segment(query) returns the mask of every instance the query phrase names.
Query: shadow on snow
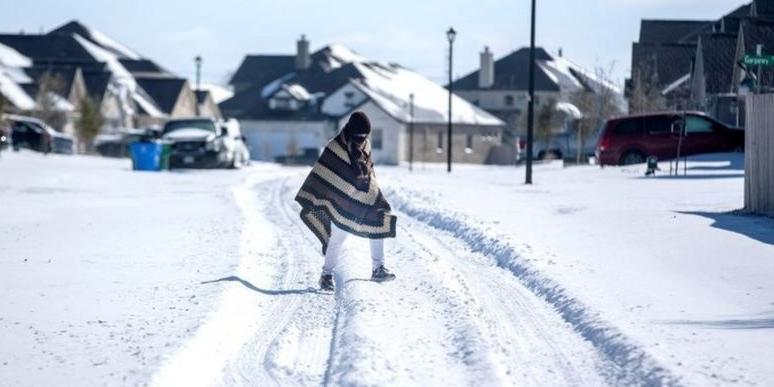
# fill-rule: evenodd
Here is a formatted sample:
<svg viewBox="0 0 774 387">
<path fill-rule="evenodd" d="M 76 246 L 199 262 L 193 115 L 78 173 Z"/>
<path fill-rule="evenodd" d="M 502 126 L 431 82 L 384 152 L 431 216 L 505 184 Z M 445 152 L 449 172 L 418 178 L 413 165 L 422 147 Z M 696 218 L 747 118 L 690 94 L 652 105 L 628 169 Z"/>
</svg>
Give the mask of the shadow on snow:
<svg viewBox="0 0 774 387">
<path fill-rule="evenodd" d="M 243 279 L 237 276 L 233 276 L 224 277 L 219 279 L 201 282 L 201 284 L 208 284 L 222 282 L 237 282 L 249 289 L 262 294 L 269 295 L 296 295 L 316 293 L 320 293 L 318 289 L 309 287 L 304 289 L 288 289 L 284 290 L 262 289 Z"/>
</svg>

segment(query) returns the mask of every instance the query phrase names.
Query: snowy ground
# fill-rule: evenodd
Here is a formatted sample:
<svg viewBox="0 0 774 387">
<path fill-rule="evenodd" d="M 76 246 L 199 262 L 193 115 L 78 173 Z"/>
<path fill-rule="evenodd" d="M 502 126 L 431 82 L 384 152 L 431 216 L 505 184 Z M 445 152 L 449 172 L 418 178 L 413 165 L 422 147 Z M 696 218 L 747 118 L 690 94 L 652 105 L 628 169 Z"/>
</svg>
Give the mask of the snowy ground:
<svg viewBox="0 0 774 387">
<path fill-rule="evenodd" d="M 126 161 L 84 157 L 45 157 L 29 152 L 3 153 L 0 160 L 0 201 L 4 207 L 0 230 L 0 384 L 17 385 L 452 385 L 536 385 L 713 384 L 768 385 L 774 378 L 767 361 L 774 356 L 774 220 L 725 214 L 742 206 L 742 180 L 738 155 L 712 156 L 711 161 L 691 163 L 688 177 L 643 179 L 638 168 L 565 168 L 550 164 L 536 169 L 536 185 L 522 186 L 523 168 L 459 167 L 450 178 L 437 166 L 418 166 L 411 175 L 402 167 L 376 169 L 399 218 L 398 238 L 387 243 L 388 263 L 399 276 L 395 283 L 369 283 L 369 261 L 365 241 L 351 238 L 345 259 L 337 271 L 335 295 L 315 291 L 321 262 L 318 243 L 298 219 L 293 196 L 308 169 L 259 164 L 242 171 L 194 171 L 154 174 L 130 172 Z"/>
</svg>

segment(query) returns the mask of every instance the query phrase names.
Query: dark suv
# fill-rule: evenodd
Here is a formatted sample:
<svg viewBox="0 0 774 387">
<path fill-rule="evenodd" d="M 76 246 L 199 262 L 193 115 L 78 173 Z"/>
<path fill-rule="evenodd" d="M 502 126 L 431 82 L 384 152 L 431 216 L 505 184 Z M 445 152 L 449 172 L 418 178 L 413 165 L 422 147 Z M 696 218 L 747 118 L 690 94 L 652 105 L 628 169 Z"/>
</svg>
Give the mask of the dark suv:
<svg viewBox="0 0 774 387">
<path fill-rule="evenodd" d="M 244 143 L 245 138 L 241 134 L 238 122 L 234 120 L 225 121 L 212 118 L 188 118 L 170 120 L 163 126 L 162 139 L 171 143 L 170 167 L 175 168 L 187 167 L 192 168 L 238 168 L 249 163 L 250 156 Z"/>
<path fill-rule="evenodd" d="M 601 132 L 596 149 L 596 156 L 600 165 L 625 165 L 643 163 L 650 156 L 656 156 L 659 160 L 676 158 L 680 146 L 680 156 L 739 150 L 744 148 L 744 131 L 730 127 L 700 112 L 663 112 L 621 117 L 608 120 Z M 682 143 L 679 142 L 683 132 Z"/>
<path fill-rule="evenodd" d="M 74 154 L 74 139 L 70 136 L 57 131 L 49 126 L 44 122 L 38 119 L 30 117 L 13 115 L 7 115 L 6 120 L 10 125 L 11 129 L 11 140 L 14 150 L 25 148 L 36 151 L 46 153 L 50 152 L 64 154 Z"/>
</svg>

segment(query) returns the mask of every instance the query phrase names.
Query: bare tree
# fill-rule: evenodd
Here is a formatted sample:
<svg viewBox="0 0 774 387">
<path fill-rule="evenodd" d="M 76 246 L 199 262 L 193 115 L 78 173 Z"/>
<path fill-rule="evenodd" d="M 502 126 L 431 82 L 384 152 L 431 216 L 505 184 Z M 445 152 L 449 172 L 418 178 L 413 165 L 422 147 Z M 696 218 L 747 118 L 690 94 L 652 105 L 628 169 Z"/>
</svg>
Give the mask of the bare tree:
<svg viewBox="0 0 774 387">
<path fill-rule="evenodd" d="M 655 70 L 655 57 L 650 60 L 646 60 L 640 63 L 639 69 L 632 69 L 631 86 L 629 100 L 630 113 L 640 113 L 664 110 L 666 107 L 666 99 L 661 93 L 658 76 Z"/>
<path fill-rule="evenodd" d="M 98 135 L 105 121 L 98 103 L 90 97 L 86 96 L 80 102 L 80 117 L 77 124 L 78 135 L 82 150 L 88 153 L 92 152 L 93 139 Z"/>
<path fill-rule="evenodd" d="M 535 133 L 537 140 L 545 145 L 548 149 L 553 132 L 554 127 L 553 126 L 556 110 L 557 100 L 551 97 L 547 102 L 541 106 L 536 118 Z"/>
<path fill-rule="evenodd" d="M 36 97 L 37 109 L 31 114 L 42 120 L 59 131 L 62 131 L 67 123 L 67 114 L 56 107 L 61 96 L 65 91 L 65 83 L 61 76 L 56 74 L 52 74 L 46 71 L 38 80 L 38 92 Z"/>
<path fill-rule="evenodd" d="M 596 74 L 596 78 L 599 83 L 596 88 L 580 90 L 570 95 L 570 102 L 580 110 L 582 117 L 576 120 L 575 125 L 577 148 L 576 162 L 580 164 L 583 160 L 585 145 L 594 134 L 595 130 L 605 121 L 614 116 L 621 114 L 621 110 L 618 101 L 618 95 L 614 89 L 605 85 L 611 84 L 613 65 L 608 69 L 599 67 L 595 70 Z"/>
</svg>

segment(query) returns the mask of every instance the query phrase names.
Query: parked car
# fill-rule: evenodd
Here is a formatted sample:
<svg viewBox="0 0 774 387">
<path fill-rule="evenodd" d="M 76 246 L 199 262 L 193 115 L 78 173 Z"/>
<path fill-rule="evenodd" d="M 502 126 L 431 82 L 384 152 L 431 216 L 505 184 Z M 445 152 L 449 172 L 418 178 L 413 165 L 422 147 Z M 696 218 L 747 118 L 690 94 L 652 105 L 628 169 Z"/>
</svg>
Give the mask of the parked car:
<svg viewBox="0 0 774 387">
<path fill-rule="evenodd" d="M 170 167 L 175 168 L 183 167 L 198 168 L 238 168 L 249 162 L 249 153 L 244 143 L 244 138 L 241 134 L 238 122 L 234 120 L 224 121 L 211 118 L 170 119 L 164 126 L 162 132 L 162 139 L 171 142 Z"/>
<path fill-rule="evenodd" d="M 572 131 L 564 131 L 564 132 L 552 134 L 547 141 L 535 138 L 533 146 L 533 159 L 540 160 L 546 160 L 567 159 L 574 160 L 577 158 L 578 146 L 576 133 Z M 597 131 L 591 135 L 585 140 L 582 153 L 584 157 L 594 156 L 599 132 Z M 516 143 L 518 144 L 516 156 L 519 163 L 526 159 L 527 150 L 526 137 L 518 137 Z"/>
<path fill-rule="evenodd" d="M 109 134 L 101 134 L 96 137 L 94 141 L 94 146 L 97 152 L 102 156 L 111 157 L 124 158 L 130 156 L 129 149 L 129 145 L 134 142 L 149 138 L 155 138 L 159 135 L 150 129 L 120 129 L 117 133 Z"/>
<path fill-rule="evenodd" d="M 663 112 L 620 117 L 608 120 L 604 126 L 597 145 L 596 156 L 600 165 L 625 165 L 643 163 L 650 156 L 655 156 L 660 160 L 676 158 L 679 144 L 680 144 L 680 155 L 688 156 L 697 154 L 741 150 L 744 146 L 744 130 L 730 127 L 700 112 Z M 680 143 L 681 133 L 684 133 L 681 145 Z"/>
<path fill-rule="evenodd" d="M 75 141 L 73 137 L 57 131 L 49 126 L 44 122 L 36 118 L 14 115 L 7 115 L 5 119 L 9 122 L 11 129 L 11 140 L 13 149 L 17 151 L 22 148 L 25 148 L 40 152 L 47 153 L 73 154 Z"/>
</svg>

